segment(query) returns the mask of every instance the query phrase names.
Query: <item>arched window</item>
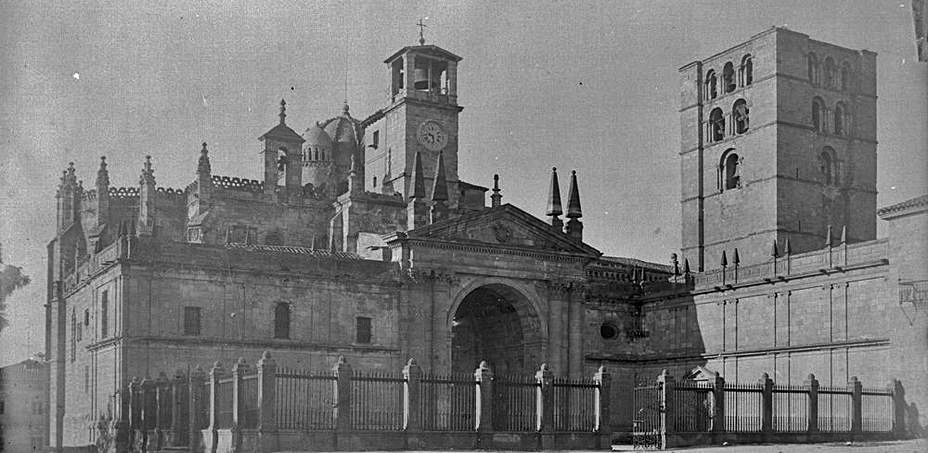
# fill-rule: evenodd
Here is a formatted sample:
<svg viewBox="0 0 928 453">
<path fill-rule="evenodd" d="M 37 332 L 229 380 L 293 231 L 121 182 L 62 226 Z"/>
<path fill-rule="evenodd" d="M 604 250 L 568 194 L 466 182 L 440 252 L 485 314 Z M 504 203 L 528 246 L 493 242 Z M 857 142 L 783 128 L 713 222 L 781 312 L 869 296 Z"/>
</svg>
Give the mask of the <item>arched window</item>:
<svg viewBox="0 0 928 453">
<path fill-rule="evenodd" d="M 274 339 L 289 339 L 290 335 L 290 305 L 286 303 L 279 303 L 275 306 L 274 319 Z"/>
<path fill-rule="evenodd" d="M 710 115 L 710 132 L 712 141 L 718 141 L 724 139 L 725 121 L 721 108 L 714 108 Z"/>
<path fill-rule="evenodd" d="M 734 152 L 734 149 L 728 149 L 723 155 L 720 170 L 723 178 L 723 186 L 724 190 L 729 190 L 739 188 L 741 187 L 740 174 L 740 166 L 741 162 L 738 154 Z"/>
<path fill-rule="evenodd" d="M 287 148 L 281 147 L 278 150 L 277 164 L 278 178 L 278 185 L 281 186 L 285 185 L 286 181 L 287 166 L 289 165 L 289 160 Z"/>
<path fill-rule="evenodd" d="M 319 150 L 317 147 L 314 151 L 314 160 L 318 161 L 319 159 Z"/>
<path fill-rule="evenodd" d="M 751 85 L 753 81 L 753 67 L 752 56 L 749 54 L 743 57 L 740 68 L 741 80 L 741 85 L 746 86 Z"/>
<path fill-rule="evenodd" d="M 823 128 L 824 118 L 825 114 L 824 103 L 821 98 L 815 97 L 812 102 L 812 111 L 811 113 L 813 130 L 817 132 L 824 132 L 824 126 Z"/>
<path fill-rule="evenodd" d="M 829 88 L 837 88 L 836 77 L 837 69 L 834 61 L 831 57 L 827 57 L 825 61 L 824 67 L 825 79 L 825 85 Z"/>
<path fill-rule="evenodd" d="M 823 149 L 820 155 L 820 173 L 823 184 L 827 185 L 836 184 L 838 183 L 837 170 L 837 163 L 835 157 L 835 152 L 833 148 L 826 146 Z"/>
<path fill-rule="evenodd" d="M 714 71 L 711 70 L 707 72 L 706 77 L 705 86 L 706 84 L 706 98 L 709 100 L 717 98 L 717 77 Z"/>
<path fill-rule="evenodd" d="M 849 64 L 845 61 L 842 65 L 840 76 L 840 88 L 844 91 L 848 90 L 851 85 L 850 81 L 851 73 Z"/>
<path fill-rule="evenodd" d="M 816 55 L 813 53 L 809 53 L 807 57 L 807 64 L 808 78 L 809 82 L 816 86 L 819 83 L 818 76 L 818 61 Z"/>
<path fill-rule="evenodd" d="M 845 119 L 846 115 L 846 108 L 842 102 L 838 102 L 835 107 L 834 114 L 834 134 L 839 135 L 846 135 L 846 123 Z"/>
<path fill-rule="evenodd" d="M 733 119 L 735 123 L 736 133 L 741 134 L 747 132 L 749 125 L 749 110 L 744 99 L 738 99 L 733 106 Z"/>
<path fill-rule="evenodd" d="M 729 93 L 735 90 L 736 86 L 734 78 L 734 68 L 732 62 L 727 62 L 723 68 L 723 84 L 725 93 Z"/>
</svg>

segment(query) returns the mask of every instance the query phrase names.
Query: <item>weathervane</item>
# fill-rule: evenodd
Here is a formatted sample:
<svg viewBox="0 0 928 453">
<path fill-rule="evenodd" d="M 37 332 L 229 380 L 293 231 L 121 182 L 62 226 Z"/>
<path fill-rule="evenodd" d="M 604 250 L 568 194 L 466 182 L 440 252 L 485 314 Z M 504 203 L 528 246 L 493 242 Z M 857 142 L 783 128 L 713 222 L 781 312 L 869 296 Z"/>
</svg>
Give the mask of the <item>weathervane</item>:
<svg viewBox="0 0 928 453">
<path fill-rule="evenodd" d="M 418 23 L 416 24 L 419 28 L 419 41 L 420 45 L 424 45 L 425 41 L 424 34 L 424 30 L 427 26 L 423 23 L 422 18 L 419 18 Z"/>
</svg>

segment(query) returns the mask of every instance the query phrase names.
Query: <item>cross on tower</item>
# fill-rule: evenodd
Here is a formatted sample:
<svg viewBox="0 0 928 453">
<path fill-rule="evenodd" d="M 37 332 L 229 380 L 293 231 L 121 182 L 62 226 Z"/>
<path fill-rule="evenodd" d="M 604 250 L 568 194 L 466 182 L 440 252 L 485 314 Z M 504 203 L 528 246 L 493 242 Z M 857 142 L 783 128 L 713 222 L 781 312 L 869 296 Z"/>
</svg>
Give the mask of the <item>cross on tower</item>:
<svg viewBox="0 0 928 453">
<path fill-rule="evenodd" d="M 419 41 L 420 45 L 424 45 L 425 41 L 424 36 L 424 28 L 428 27 L 423 23 L 423 22 L 421 18 L 420 17 L 417 24 L 416 24 L 419 28 Z"/>
</svg>

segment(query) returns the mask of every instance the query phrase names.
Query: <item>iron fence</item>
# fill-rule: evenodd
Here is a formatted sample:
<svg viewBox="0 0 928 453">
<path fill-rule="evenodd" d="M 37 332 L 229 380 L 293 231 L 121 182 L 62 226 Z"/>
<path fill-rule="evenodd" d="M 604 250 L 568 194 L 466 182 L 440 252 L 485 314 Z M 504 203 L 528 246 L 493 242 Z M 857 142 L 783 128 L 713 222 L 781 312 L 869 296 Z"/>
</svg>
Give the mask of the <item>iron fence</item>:
<svg viewBox="0 0 928 453">
<path fill-rule="evenodd" d="M 592 431 L 595 423 L 595 392 L 598 385 L 590 378 L 575 378 L 555 377 L 552 382 L 554 430 L 559 431 L 572 431 L 577 432 Z"/>
<path fill-rule="evenodd" d="M 351 380 L 351 398 L 350 419 L 352 428 L 360 430 L 374 430 L 387 431 L 403 429 L 404 386 L 405 378 L 400 374 L 378 371 L 363 372 L 355 371 Z"/>
<path fill-rule="evenodd" d="M 818 390 L 818 430 L 824 432 L 851 432 L 852 405 L 852 391 L 846 388 L 834 387 L 820 387 Z"/>
<path fill-rule="evenodd" d="M 892 422 L 894 411 L 894 405 L 892 392 L 887 389 L 863 389 L 861 393 L 861 430 L 865 432 L 888 432 L 893 430 Z"/>
<path fill-rule="evenodd" d="M 763 403 L 763 386 L 756 384 L 730 384 L 726 382 L 724 390 L 724 430 L 731 432 L 754 432 L 761 431 L 762 427 Z"/>
<path fill-rule="evenodd" d="M 660 446 L 663 404 L 661 403 L 662 383 L 637 385 L 633 390 L 632 438 L 634 447 L 648 449 Z"/>
<path fill-rule="evenodd" d="M 275 378 L 275 389 L 276 396 L 275 405 L 278 427 L 282 429 L 317 430 L 325 430 L 334 429 L 335 425 L 334 410 L 334 390 L 336 379 L 331 372 L 322 373 L 284 368 L 278 368 Z"/>
<path fill-rule="evenodd" d="M 242 377 L 241 382 L 241 387 L 240 391 L 242 396 L 239 403 L 242 406 L 239 423 L 239 427 L 247 429 L 257 428 L 258 424 L 258 375 L 250 375 Z"/>
<path fill-rule="evenodd" d="M 711 387 L 705 382 L 683 381 L 673 387 L 670 393 L 671 403 L 673 410 L 672 417 L 668 417 L 675 432 L 704 432 L 710 429 L 714 404 L 714 397 Z"/>
<path fill-rule="evenodd" d="M 809 402 L 811 391 L 810 387 L 806 386 L 783 386 L 779 385 L 773 387 L 772 400 L 773 405 L 772 430 L 779 432 L 803 432 L 808 430 L 809 426 Z"/>
<path fill-rule="evenodd" d="M 419 414 L 421 414 L 422 428 L 429 431 L 471 431 L 475 429 L 476 423 L 476 383 L 472 374 L 459 373 L 446 375 L 434 374 L 424 374 L 419 383 L 420 387 Z"/>
<path fill-rule="evenodd" d="M 494 399 L 493 406 L 493 427 L 499 431 L 512 431 L 516 432 L 533 431 L 537 430 L 536 399 L 537 390 L 541 385 L 531 376 L 505 375 L 494 377 L 493 384 Z"/>
<path fill-rule="evenodd" d="M 218 404 L 216 416 L 216 424 L 215 428 L 220 429 L 231 428 L 233 425 L 233 377 L 219 379 L 216 386 L 217 402 Z"/>
</svg>

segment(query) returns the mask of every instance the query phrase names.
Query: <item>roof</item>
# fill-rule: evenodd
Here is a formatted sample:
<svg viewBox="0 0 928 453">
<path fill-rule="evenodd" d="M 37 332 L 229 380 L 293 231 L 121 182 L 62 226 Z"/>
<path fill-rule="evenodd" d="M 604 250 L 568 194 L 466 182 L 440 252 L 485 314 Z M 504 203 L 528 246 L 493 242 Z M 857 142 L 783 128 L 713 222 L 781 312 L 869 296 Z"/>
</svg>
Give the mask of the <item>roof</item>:
<svg viewBox="0 0 928 453">
<path fill-rule="evenodd" d="M 333 142 L 330 136 L 325 131 L 320 124 L 317 122 L 305 130 L 303 136 L 307 143 L 311 145 L 316 145 L 331 148 Z"/>
<path fill-rule="evenodd" d="M 456 55 L 435 45 L 422 45 L 418 46 L 407 46 L 397 51 L 385 60 L 384 63 L 390 63 L 400 55 L 410 51 L 414 51 L 418 53 L 434 55 L 435 56 L 444 57 L 456 62 L 461 61 L 462 57 Z"/>
<path fill-rule="evenodd" d="M 266 133 L 259 137 L 259 140 L 263 140 L 266 138 L 280 138 L 298 141 L 301 143 L 305 140 L 292 129 L 284 123 L 280 123 Z"/>
<path fill-rule="evenodd" d="M 363 260 L 363 257 L 357 254 L 348 252 L 332 251 L 321 249 L 314 249 L 305 247 L 291 246 L 258 245 L 254 244 L 239 244 L 234 243 L 226 245 L 226 248 L 268 255 L 279 255 L 283 254 L 296 255 L 306 255 L 318 258 L 331 258 L 347 260 Z"/>
<path fill-rule="evenodd" d="M 655 263 L 645 261 L 633 258 L 608 256 L 602 256 L 599 261 L 606 261 L 620 264 L 632 267 L 639 267 L 669 273 L 673 272 L 672 266 Z"/>
<path fill-rule="evenodd" d="M 928 194 L 911 199 L 892 205 L 882 208 L 878 210 L 878 215 L 882 218 L 887 220 L 904 215 L 922 211 L 928 208 Z"/>
<path fill-rule="evenodd" d="M 459 189 L 466 190 L 479 190 L 485 192 L 489 190 L 489 188 L 469 183 L 462 181 L 458 181 L 458 185 Z"/>
</svg>

